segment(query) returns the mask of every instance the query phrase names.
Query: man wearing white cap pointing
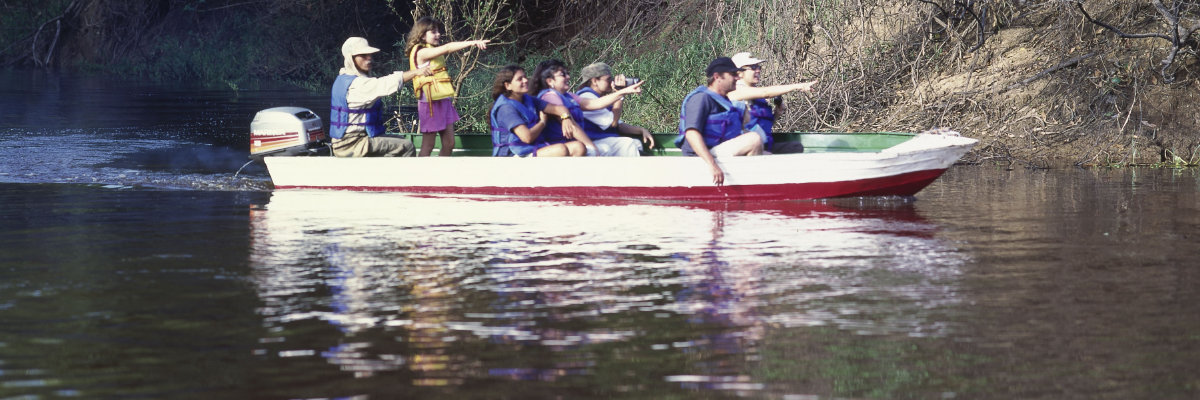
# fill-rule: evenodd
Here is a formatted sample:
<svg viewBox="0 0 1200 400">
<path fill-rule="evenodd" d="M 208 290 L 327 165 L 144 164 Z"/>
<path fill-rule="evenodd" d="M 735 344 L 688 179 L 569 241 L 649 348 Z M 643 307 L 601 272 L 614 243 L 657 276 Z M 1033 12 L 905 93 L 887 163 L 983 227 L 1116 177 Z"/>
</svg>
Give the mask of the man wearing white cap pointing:
<svg viewBox="0 0 1200 400">
<path fill-rule="evenodd" d="M 767 98 L 777 98 L 777 105 L 782 106 L 782 100 L 779 96 L 793 91 L 810 92 L 817 81 L 812 81 L 785 85 L 767 86 L 759 86 L 762 79 L 762 70 L 761 65 L 765 60 L 755 58 L 748 52 L 740 52 L 731 57 L 735 65 L 739 69 L 736 89 L 727 94 L 731 100 L 748 102 L 749 108 L 749 122 L 745 124 L 746 129 L 758 133 L 763 140 L 764 152 L 771 153 L 798 153 L 803 152 L 803 146 L 798 142 L 783 142 L 775 143 L 772 136 L 775 119 L 774 111 Z"/>
<path fill-rule="evenodd" d="M 333 154 L 339 157 L 387 156 L 413 156 L 416 151 L 412 142 L 399 136 L 386 135 L 380 98 L 396 93 L 403 83 L 419 75 L 430 75 L 429 67 L 403 72 L 397 71 L 389 75 L 376 78 L 367 76 L 373 66 L 372 55 L 380 50 L 370 46 L 365 38 L 351 37 L 345 41 L 341 48 L 344 64 L 331 90 L 330 134 Z"/>
</svg>

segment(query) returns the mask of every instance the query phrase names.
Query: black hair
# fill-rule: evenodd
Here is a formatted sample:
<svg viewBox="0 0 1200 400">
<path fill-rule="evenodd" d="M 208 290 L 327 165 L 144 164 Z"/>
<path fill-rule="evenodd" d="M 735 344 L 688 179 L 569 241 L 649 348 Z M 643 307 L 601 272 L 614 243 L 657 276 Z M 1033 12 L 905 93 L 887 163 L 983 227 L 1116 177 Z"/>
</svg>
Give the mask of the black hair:
<svg viewBox="0 0 1200 400">
<path fill-rule="evenodd" d="M 557 71 L 567 72 L 567 67 L 562 61 L 555 59 L 549 59 L 538 64 L 533 74 L 533 82 L 531 88 L 531 93 L 540 93 L 542 90 L 547 88 L 545 81 L 551 78 Z"/>
</svg>

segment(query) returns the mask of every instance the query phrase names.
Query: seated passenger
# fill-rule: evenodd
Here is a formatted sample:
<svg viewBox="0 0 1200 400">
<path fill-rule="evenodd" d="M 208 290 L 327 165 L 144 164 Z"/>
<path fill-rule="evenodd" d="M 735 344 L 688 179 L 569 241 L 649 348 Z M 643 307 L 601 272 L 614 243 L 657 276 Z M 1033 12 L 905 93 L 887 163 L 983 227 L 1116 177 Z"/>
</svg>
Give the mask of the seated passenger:
<svg viewBox="0 0 1200 400">
<path fill-rule="evenodd" d="M 699 86 L 685 97 L 680 114 L 679 135 L 675 142 L 681 149 L 684 155 L 700 157 L 710 166 L 714 184 L 721 185 L 724 181 L 724 172 L 716 163 L 714 157 L 757 155 L 762 153 L 762 139 L 756 132 L 743 131 L 745 110 L 725 96 L 735 88 L 737 67 L 729 57 L 721 57 L 712 61 L 704 72 L 708 77 L 707 86 Z"/>
<path fill-rule="evenodd" d="M 639 156 L 643 148 L 642 141 L 653 149 L 655 143 L 653 137 L 647 129 L 625 123 L 620 120 L 623 110 L 623 96 L 607 107 L 596 110 L 584 111 L 581 126 L 596 146 L 600 156 Z M 614 93 L 616 88 L 629 86 L 624 75 L 613 76 L 610 66 L 601 61 L 587 66 L 581 70 L 582 88 L 576 91 L 581 105 L 585 101 L 590 103 Z M 641 136 L 640 141 L 620 134 Z"/>
<path fill-rule="evenodd" d="M 583 99 L 571 92 L 569 83 L 570 77 L 564 64 L 558 60 L 551 59 L 540 63 L 535 70 L 533 91 L 537 93 L 538 98 L 550 104 L 565 106 L 569 111 L 562 119 L 572 119 L 583 122 L 585 110 L 598 110 L 610 106 L 627 94 L 640 93 L 641 83 L 636 84 L 594 100 Z M 592 140 L 587 134 L 574 137 L 569 137 L 564 134 L 559 121 L 548 121 L 546 130 L 543 134 L 549 143 L 555 143 L 573 139 L 582 142 L 588 150 L 589 155 L 603 155 Z"/>
<path fill-rule="evenodd" d="M 728 94 L 729 99 L 737 101 L 748 101 L 750 116 L 745 128 L 759 133 L 764 143 L 764 153 L 803 153 L 803 147 L 798 141 L 774 143 L 772 135 L 775 117 L 771 104 L 765 99 L 774 98 L 781 112 L 783 110 L 782 95 L 793 91 L 810 92 L 817 81 L 762 87 L 758 86 L 762 77 L 761 65 L 765 60 L 753 58 L 748 52 L 742 52 L 734 55 L 731 59 L 739 69 L 736 89 Z"/>
<path fill-rule="evenodd" d="M 493 84 L 492 95 L 495 101 L 489 115 L 493 145 L 493 156 L 582 156 L 586 154 L 585 146 L 581 142 L 572 140 L 556 143 L 547 143 L 542 134 L 547 124 L 544 112 L 561 116 L 563 136 L 584 136 L 581 128 L 572 120 L 566 107 L 559 105 L 552 105 L 528 95 L 529 89 L 529 81 L 522 67 L 510 65 L 501 69 L 497 74 Z"/>
</svg>

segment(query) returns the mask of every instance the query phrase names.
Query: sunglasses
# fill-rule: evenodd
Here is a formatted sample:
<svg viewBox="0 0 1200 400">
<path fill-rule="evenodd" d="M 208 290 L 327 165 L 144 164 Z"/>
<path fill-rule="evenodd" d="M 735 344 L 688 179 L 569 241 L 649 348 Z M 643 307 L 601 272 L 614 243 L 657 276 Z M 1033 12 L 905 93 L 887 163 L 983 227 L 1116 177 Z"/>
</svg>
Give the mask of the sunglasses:
<svg viewBox="0 0 1200 400">
<path fill-rule="evenodd" d="M 749 65 L 742 68 L 742 70 L 748 71 L 752 70 L 756 71 L 761 70 L 762 66 L 756 64 L 754 65 Z"/>
</svg>

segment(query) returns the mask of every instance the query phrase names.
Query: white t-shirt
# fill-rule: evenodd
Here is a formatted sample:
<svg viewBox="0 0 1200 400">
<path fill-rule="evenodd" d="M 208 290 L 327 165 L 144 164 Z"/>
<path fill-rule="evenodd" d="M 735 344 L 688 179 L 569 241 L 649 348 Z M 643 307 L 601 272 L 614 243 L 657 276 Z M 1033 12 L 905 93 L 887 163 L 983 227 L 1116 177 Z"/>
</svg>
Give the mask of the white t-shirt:
<svg viewBox="0 0 1200 400">
<path fill-rule="evenodd" d="M 604 108 L 599 110 L 585 111 L 583 113 L 585 118 L 599 126 L 606 129 L 614 125 L 614 113 L 607 108 Z M 585 92 L 578 97 L 592 99 L 597 99 L 600 97 L 595 94 L 590 92 Z"/>
</svg>

